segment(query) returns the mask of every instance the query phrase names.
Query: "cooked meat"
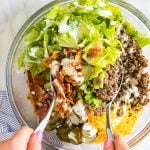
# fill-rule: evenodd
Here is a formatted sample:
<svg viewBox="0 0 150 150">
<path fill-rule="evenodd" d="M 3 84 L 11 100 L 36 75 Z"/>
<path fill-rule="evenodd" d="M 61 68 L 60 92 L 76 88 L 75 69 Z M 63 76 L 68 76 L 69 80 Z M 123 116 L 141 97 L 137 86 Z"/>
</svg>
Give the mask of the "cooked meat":
<svg viewBox="0 0 150 150">
<path fill-rule="evenodd" d="M 142 88 L 147 88 L 149 83 L 149 77 L 148 73 L 143 73 L 145 74 L 142 74 L 140 79 L 139 82 L 139 86 Z"/>
<path fill-rule="evenodd" d="M 62 118 L 66 117 L 70 114 L 71 110 L 71 108 L 77 100 L 76 95 L 76 90 L 79 84 L 83 82 L 84 78 L 83 77 L 81 61 L 81 50 L 70 49 L 68 48 L 64 48 L 64 52 L 67 56 L 67 58 L 61 58 L 58 53 L 57 51 L 54 51 L 49 54 L 50 58 L 49 59 L 45 59 L 43 63 L 46 65 L 44 66 L 51 68 L 51 72 L 53 80 L 53 82 L 52 83 L 56 92 L 56 96 L 57 98 L 54 110 L 59 112 Z M 41 118 L 43 118 L 47 111 L 50 103 L 52 99 L 52 95 L 50 89 L 45 89 L 44 86 L 47 82 L 46 78 L 45 73 L 41 73 L 36 76 L 33 78 L 30 72 L 28 70 L 28 81 L 30 89 L 30 92 L 28 98 L 32 101 L 35 111 L 36 114 Z"/>
<path fill-rule="evenodd" d="M 124 116 L 124 113 L 123 108 L 119 108 L 118 110 L 117 108 L 117 114 L 120 118 L 123 114 Z"/>
<path fill-rule="evenodd" d="M 124 77 L 124 81 L 121 90 L 117 99 L 116 100 L 117 102 L 121 98 L 121 100 L 120 102 L 128 100 L 130 100 L 130 102 L 133 108 L 138 104 L 145 105 L 150 101 L 147 95 L 150 90 L 148 85 L 150 80 L 149 79 L 149 74 L 147 73 L 143 73 L 146 66 L 147 68 L 148 64 L 148 61 L 142 53 L 142 49 L 139 46 L 136 40 L 131 36 L 126 33 L 125 28 L 121 28 L 121 31 L 119 28 L 118 38 L 123 45 L 125 51 L 122 57 L 122 59 L 124 67 L 124 73 L 125 71 Z M 125 97 L 123 98 L 122 99 L 121 97 Z"/>
<path fill-rule="evenodd" d="M 110 68 L 106 73 L 103 85 L 103 88 L 101 88 L 97 90 L 93 90 L 93 91 L 97 97 L 103 101 L 109 102 L 113 98 L 114 94 L 117 90 L 120 83 L 120 79 L 122 70 L 121 70 L 122 68 L 120 63 L 118 62 L 120 61 L 117 61 L 115 66 L 111 66 Z"/>
<path fill-rule="evenodd" d="M 96 115 L 97 114 L 101 115 L 105 112 L 106 106 L 106 104 L 111 101 L 114 95 L 118 89 L 122 75 L 123 71 L 122 69 L 122 65 L 120 61 L 118 60 L 115 65 L 110 67 L 110 68 L 106 73 L 103 83 L 103 88 L 91 90 L 95 93 L 95 96 L 101 100 L 102 100 L 102 103 L 99 108 L 98 108 L 94 111 Z M 98 81 L 96 82 L 100 82 L 102 81 Z"/>
<path fill-rule="evenodd" d="M 142 51 L 135 39 L 131 36 L 127 34 L 125 28 L 121 28 L 119 29 L 118 30 L 118 38 L 123 45 L 124 51 L 121 57 L 123 63 L 124 73 L 124 78 L 122 86 L 120 91 L 115 101 L 116 103 L 120 103 L 120 106 L 125 103 L 130 103 L 133 109 L 139 104 L 142 105 L 146 105 L 149 101 L 150 103 L 150 96 L 148 96 L 148 92 L 150 91 L 149 86 L 149 81 L 150 81 L 148 73 L 143 73 L 144 69 L 148 66 L 148 60 L 143 56 Z M 111 67 L 107 73 L 104 80 L 104 86 L 102 89 L 94 90 L 93 91 L 98 98 L 102 100 L 102 105 L 98 108 L 95 111 L 96 114 L 102 115 L 105 111 L 106 104 L 110 101 L 114 94 L 114 93 L 118 88 L 119 80 L 120 76 L 120 72 L 117 72 L 117 68 L 118 69 L 120 64 L 118 62 L 114 65 L 116 66 L 111 66 Z M 117 110 L 117 115 L 119 116 L 123 115 L 123 111 L 121 107 L 120 109 Z M 93 82 L 97 82 L 101 83 L 100 79 Z"/>
</svg>

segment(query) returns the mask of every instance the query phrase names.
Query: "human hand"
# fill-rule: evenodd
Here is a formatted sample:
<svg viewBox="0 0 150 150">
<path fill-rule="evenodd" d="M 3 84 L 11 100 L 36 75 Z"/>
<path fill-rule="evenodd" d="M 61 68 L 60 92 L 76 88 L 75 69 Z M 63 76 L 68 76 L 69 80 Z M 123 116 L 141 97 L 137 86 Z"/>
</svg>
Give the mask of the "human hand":
<svg viewBox="0 0 150 150">
<path fill-rule="evenodd" d="M 0 150 L 41 150 L 41 144 L 42 136 L 41 132 L 38 132 L 33 134 L 33 129 L 32 129 L 28 127 L 23 127 L 19 129 L 11 138 L 4 141 L 0 142 Z"/>
<path fill-rule="evenodd" d="M 104 144 L 104 148 L 102 149 L 107 150 L 114 150 L 114 146 L 115 148 L 115 150 L 130 150 L 128 145 L 126 143 L 122 135 L 118 134 L 115 134 L 114 143 L 115 144 L 111 143 L 113 142 L 107 139 L 105 140 Z"/>
</svg>

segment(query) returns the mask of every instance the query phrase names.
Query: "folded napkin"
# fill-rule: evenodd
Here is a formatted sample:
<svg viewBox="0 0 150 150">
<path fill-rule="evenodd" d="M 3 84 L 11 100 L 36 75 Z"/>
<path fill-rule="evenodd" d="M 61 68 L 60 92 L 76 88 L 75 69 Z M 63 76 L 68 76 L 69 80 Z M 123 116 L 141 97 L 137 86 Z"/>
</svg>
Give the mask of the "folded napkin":
<svg viewBox="0 0 150 150">
<path fill-rule="evenodd" d="M 0 91 L 0 141 L 4 140 L 12 136 L 17 130 L 17 129 L 21 127 L 21 126 L 18 121 L 13 112 L 9 101 L 7 96 L 7 92 L 5 91 Z M 47 138 L 50 145 L 55 145 L 55 147 L 59 150 L 81 150 L 79 145 L 75 145 L 67 143 L 61 142 L 56 136 L 55 131 L 50 133 L 49 132 L 45 132 L 44 136 Z M 44 144 L 43 145 L 43 150 L 56 150 L 56 149 L 48 145 Z"/>
</svg>

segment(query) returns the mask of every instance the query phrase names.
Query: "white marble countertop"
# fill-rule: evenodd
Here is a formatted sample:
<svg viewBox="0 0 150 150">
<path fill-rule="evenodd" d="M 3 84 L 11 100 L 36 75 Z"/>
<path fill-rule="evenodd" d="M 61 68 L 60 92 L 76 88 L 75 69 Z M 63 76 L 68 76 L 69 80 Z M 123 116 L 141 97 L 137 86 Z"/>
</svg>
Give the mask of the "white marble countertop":
<svg viewBox="0 0 150 150">
<path fill-rule="evenodd" d="M 13 39 L 16 34 L 21 26 L 23 25 L 26 20 L 30 16 L 38 9 L 52 0 L 6 0 L 0 0 L 0 90 L 5 90 L 5 65 L 8 52 Z M 133 5 L 141 11 L 150 19 L 150 0 L 126 0 L 127 2 L 132 4 Z M 134 150 L 149 150 L 150 148 L 150 134 L 147 136 L 132 149 Z"/>
</svg>

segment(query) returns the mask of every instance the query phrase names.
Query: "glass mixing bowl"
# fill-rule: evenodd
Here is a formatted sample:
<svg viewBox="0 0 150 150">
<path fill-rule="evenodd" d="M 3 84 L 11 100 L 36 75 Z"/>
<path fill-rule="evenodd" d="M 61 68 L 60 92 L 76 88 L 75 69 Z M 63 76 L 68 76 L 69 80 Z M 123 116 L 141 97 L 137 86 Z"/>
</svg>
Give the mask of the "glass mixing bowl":
<svg viewBox="0 0 150 150">
<path fill-rule="evenodd" d="M 27 125 L 33 128 L 35 128 L 38 124 L 38 119 L 33 112 L 33 109 L 31 104 L 29 100 L 27 100 L 28 89 L 27 88 L 26 79 L 23 72 L 17 70 L 17 60 L 18 56 L 23 50 L 23 45 L 22 38 L 29 27 L 42 17 L 44 13 L 45 13 L 57 2 L 51 2 L 39 10 L 28 19 L 19 31 L 15 38 L 13 42 L 7 59 L 6 72 L 6 82 L 9 99 L 14 112 L 18 120 L 21 125 Z M 138 10 L 129 4 L 120 0 L 108 0 L 112 3 L 119 6 L 122 10 L 124 15 L 127 19 L 129 21 L 135 26 L 136 26 L 138 30 L 150 36 L 150 21 Z M 150 106 L 146 106 L 141 116 L 138 121 L 133 130 L 133 133 L 127 136 L 126 137 L 126 141 L 127 139 L 129 146 L 133 146 L 143 138 L 150 130 L 150 116 L 149 118 L 150 110 Z M 73 150 L 76 149 L 83 149 L 100 150 L 102 146 L 102 144 L 88 144 L 74 145 L 67 143 L 61 142 L 57 137 L 54 132 L 56 131 L 50 132 L 45 131 L 43 141 L 43 145 L 46 145 L 48 148 L 50 144 L 57 148 L 63 147 L 63 149 Z M 150 48 L 150 46 L 148 46 L 143 49 L 144 54 L 150 62 L 150 54 L 148 51 Z M 58 2 L 61 5 L 71 2 L 67 0 L 63 0 Z M 147 68 L 147 71 L 150 71 L 150 68 Z"/>
</svg>

